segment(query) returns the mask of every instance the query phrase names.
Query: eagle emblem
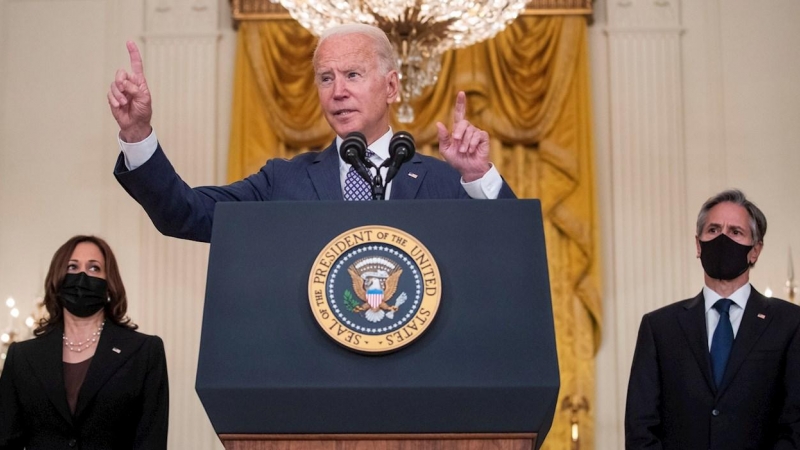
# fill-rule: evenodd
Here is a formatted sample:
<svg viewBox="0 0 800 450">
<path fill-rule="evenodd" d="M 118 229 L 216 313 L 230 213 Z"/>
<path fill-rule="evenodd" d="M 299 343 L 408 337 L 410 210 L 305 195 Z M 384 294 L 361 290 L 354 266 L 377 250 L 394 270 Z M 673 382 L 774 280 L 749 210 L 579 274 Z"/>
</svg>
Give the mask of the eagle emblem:
<svg viewBox="0 0 800 450">
<path fill-rule="evenodd" d="M 385 317 L 393 320 L 394 314 L 405 301 L 407 296 L 402 292 L 391 306 L 389 302 L 395 294 L 400 276 L 403 271 L 399 265 L 385 257 L 370 256 L 356 261 L 348 267 L 348 272 L 351 276 L 353 289 L 360 302 L 355 301 L 351 310 L 356 313 L 364 312 L 364 317 L 371 322 L 378 322 Z"/>
<path fill-rule="evenodd" d="M 436 315 L 441 298 L 442 281 L 433 255 L 418 239 L 402 230 L 382 225 L 367 225 L 344 231 L 321 249 L 309 273 L 308 284 L 308 301 L 315 320 L 320 327 L 332 340 L 350 350 L 370 354 L 381 354 L 396 351 L 414 342 L 428 327 Z"/>
</svg>

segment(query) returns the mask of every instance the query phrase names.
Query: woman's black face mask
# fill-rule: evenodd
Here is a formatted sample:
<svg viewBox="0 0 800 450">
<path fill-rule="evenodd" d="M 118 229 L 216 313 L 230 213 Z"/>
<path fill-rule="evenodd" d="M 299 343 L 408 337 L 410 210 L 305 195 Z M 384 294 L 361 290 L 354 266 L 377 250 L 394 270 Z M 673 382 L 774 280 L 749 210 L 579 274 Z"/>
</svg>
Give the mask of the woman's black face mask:
<svg viewBox="0 0 800 450">
<path fill-rule="evenodd" d="M 104 307 L 108 300 L 108 293 L 106 280 L 97 277 L 89 276 L 84 272 L 76 274 L 66 274 L 59 290 L 58 296 L 61 301 L 64 308 L 72 314 L 78 317 L 88 317 L 96 313 Z"/>
</svg>

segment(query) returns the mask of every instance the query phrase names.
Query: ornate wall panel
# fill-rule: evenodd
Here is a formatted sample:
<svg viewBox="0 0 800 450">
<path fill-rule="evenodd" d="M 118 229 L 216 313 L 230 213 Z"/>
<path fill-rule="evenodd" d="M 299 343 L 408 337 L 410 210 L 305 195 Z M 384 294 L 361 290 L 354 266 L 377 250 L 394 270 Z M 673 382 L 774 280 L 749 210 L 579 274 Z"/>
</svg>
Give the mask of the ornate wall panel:
<svg viewBox="0 0 800 450">
<path fill-rule="evenodd" d="M 153 126 L 165 151 L 183 179 L 191 185 L 215 184 L 216 178 L 217 105 L 218 9 L 214 0 L 158 0 L 147 4 L 143 52 L 145 73 L 153 96 Z M 148 309 L 141 313 L 141 321 L 155 324 L 154 331 L 164 339 L 167 351 L 171 389 L 169 448 L 206 450 L 222 448 L 194 391 L 207 266 L 208 245 L 169 238 L 160 235 L 145 215 L 141 213 L 140 295 L 148 300 Z"/>
<path fill-rule="evenodd" d="M 605 417 L 597 426 L 611 429 L 598 437 L 598 448 L 624 444 L 623 423 L 628 378 L 639 325 L 645 313 L 683 298 L 689 279 L 685 264 L 691 244 L 691 230 L 687 230 L 686 180 L 681 52 L 681 28 L 678 0 L 618 0 L 607 3 L 607 24 L 604 37 L 607 41 L 608 93 L 608 152 L 605 156 L 608 169 L 604 214 L 611 218 L 603 223 L 609 228 L 604 234 L 607 252 L 605 301 L 609 322 L 606 327 L 614 334 L 606 337 L 608 361 L 599 363 L 605 370 L 598 375 L 598 417 Z M 604 391 L 616 394 L 603 396 Z"/>
</svg>

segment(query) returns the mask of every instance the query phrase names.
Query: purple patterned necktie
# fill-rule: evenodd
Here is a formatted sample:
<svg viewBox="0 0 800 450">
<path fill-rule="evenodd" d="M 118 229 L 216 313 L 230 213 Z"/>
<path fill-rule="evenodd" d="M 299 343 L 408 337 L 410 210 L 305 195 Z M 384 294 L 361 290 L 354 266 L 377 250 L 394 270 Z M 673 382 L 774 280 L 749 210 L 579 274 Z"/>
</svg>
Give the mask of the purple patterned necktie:
<svg viewBox="0 0 800 450">
<path fill-rule="evenodd" d="M 372 199 L 372 191 L 370 185 L 357 172 L 354 167 L 351 166 L 346 175 L 344 187 L 344 199 L 348 201 L 363 201 Z M 367 158 L 371 158 L 374 154 L 371 150 L 367 150 Z"/>
</svg>

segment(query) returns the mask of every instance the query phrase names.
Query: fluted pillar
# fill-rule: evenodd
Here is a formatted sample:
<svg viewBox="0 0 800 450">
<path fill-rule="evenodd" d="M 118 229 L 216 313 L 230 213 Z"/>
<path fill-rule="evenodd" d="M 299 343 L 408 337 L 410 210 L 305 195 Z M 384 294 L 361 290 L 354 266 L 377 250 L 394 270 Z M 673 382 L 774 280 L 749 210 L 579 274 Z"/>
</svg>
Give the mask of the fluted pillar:
<svg viewBox="0 0 800 450">
<path fill-rule="evenodd" d="M 217 66 L 219 33 L 217 3 L 212 0 L 157 0 L 146 3 L 143 43 L 144 69 L 153 98 L 153 125 L 162 147 L 182 178 L 192 186 L 215 184 L 217 152 L 225 149 L 217 149 Z M 221 447 L 194 390 L 205 287 L 208 252 L 208 245 L 160 236 L 146 216 L 142 213 L 140 267 L 140 296 L 143 300 L 138 320 L 164 339 L 167 353 L 171 390 L 169 447 L 177 449 L 216 449 Z"/>
<path fill-rule="evenodd" d="M 604 336 L 606 352 L 601 354 L 603 370 L 598 377 L 598 429 L 606 429 L 598 437 L 598 448 L 623 448 L 622 432 L 627 383 L 639 324 L 643 314 L 684 297 L 689 278 L 685 263 L 692 247 L 686 203 L 686 176 L 681 58 L 681 29 L 678 0 L 618 0 L 608 2 L 605 35 L 607 40 L 608 94 L 607 177 L 604 213 L 612 219 L 605 221 L 604 241 L 606 245 L 605 303 L 608 323 L 603 327 L 611 333 Z"/>
</svg>

